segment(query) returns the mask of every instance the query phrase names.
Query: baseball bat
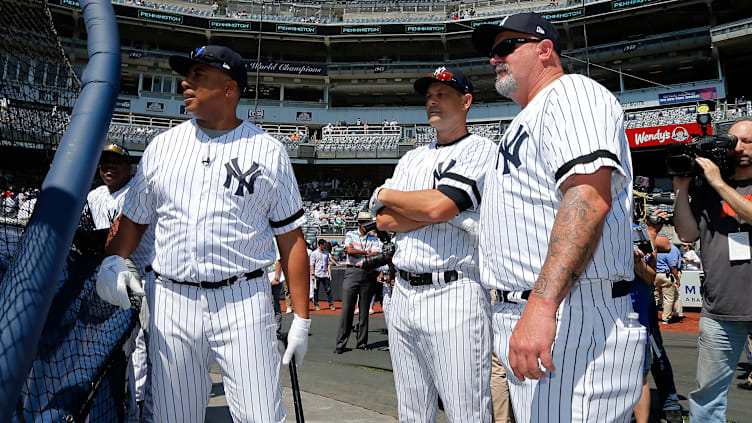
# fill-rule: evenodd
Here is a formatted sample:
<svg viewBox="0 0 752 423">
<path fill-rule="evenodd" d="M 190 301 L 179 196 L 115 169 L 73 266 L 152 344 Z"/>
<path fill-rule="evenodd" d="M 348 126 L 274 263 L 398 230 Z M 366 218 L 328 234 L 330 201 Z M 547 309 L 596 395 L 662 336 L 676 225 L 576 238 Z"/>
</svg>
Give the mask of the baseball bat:
<svg viewBox="0 0 752 423">
<path fill-rule="evenodd" d="M 302 401 L 300 395 L 300 391 L 297 373 L 297 368 L 296 363 L 294 355 L 289 364 L 290 373 L 293 398 L 296 417 L 296 423 L 304 423 L 305 421 L 303 413 Z"/>
</svg>

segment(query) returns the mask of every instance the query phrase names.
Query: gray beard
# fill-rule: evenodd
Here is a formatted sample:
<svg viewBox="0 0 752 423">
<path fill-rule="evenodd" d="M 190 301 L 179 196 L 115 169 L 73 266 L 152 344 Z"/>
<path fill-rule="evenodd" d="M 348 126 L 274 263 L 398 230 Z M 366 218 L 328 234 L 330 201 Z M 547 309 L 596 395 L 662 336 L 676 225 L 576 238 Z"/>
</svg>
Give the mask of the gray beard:
<svg viewBox="0 0 752 423">
<path fill-rule="evenodd" d="M 507 72 L 507 76 L 500 78 L 497 73 L 497 78 L 495 84 L 495 88 L 498 93 L 504 97 L 511 98 L 511 95 L 518 89 L 517 83 L 513 76 L 509 70 L 508 66 L 504 64 L 501 64 L 496 67 L 496 70 L 503 70 Z"/>
<path fill-rule="evenodd" d="M 502 78 L 497 78 L 495 84 L 495 88 L 498 93 L 504 97 L 511 98 L 511 95 L 516 91 L 518 87 L 516 81 L 510 73 L 506 77 Z"/>
</svg>

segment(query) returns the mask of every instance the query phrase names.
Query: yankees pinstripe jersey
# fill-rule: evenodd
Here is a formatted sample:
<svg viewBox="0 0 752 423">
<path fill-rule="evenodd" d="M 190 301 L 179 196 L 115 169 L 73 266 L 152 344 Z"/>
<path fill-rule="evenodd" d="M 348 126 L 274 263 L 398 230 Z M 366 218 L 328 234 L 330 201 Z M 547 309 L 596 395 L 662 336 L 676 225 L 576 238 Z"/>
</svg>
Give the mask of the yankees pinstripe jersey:
<svg viewBox="0 0 752 423">
<path fill-rule="evenodd" d="M 30 219 L 34 209 L 37 199 L 33 198 L 22 202 L 17 215 L 17 219 Z"/>
<path fill-rule="evenodd" d="M 389 188 L 402 191 L 413 191 L 431 189 L 437 189 L 448 195 L 457 202 L 460 210 L 476 209 L 481 201 L 481 193 L 484 188 L 484 176 L 495 153 L 496 147 L 492 141 L 476 135 L 468 135 L 450 144 L 440 145 L 435 142 L 410 151 L 399 161 L 391 181 Z M 431 225 L 406 233 L 397 233 L 395 238 L 396 250 L 393 262 L 398 269 L 417 273 L 424 273 L 457 270 L 464 272 L 472 279 L 477 280 L 477 247 L 466 232 L 444 222 Z"/>
<path fill-rule="evenodd" d="M 128 183 L 119 190 L 111 194 L 105 184 L 89 192 L 87 196 L 87 203 L 91 212 L 92 218 L 96 229 L 106 229 L 110 228 L 115 220 L 121 213 L 126 194 L 132 186 L 133 178 Z M 131 254 L 130 258 L 141 270 L 152 262 L 154 255 L 154 225 L 150 224 L 143 236 L 141 241 L 135 251 Z"/>
<path fill-rule="evenodd" d="M 602 238 L 580 279 L 632 280 L 633 276 L 633 257 L 631 235 L 632 203 L 632 168 L 630 154 L 623 123 L 623 110 L 614 96 L 606 89 L 589 78 L 579 75 L 565 75 L 542 89 L 512 122 L 499 145 L 494 166 L 488 173 L 481 210 L 481 229 L 479 244 L 482 281 L 486 287 L 514 291 L 531 290 L 539 274 L 547 253 L 549 238 L 562 197 L 560 186 L 572 174 L 591 174 L 603 166 L 613 167 L 611 185 L 612 204 L 604 225 Z"/>
<path fill-rule="evenodd" d="M 221 280 L 270 265 L 275 259 L 273 236 L 286 233 L 299 227 L 305 222 L 301 199 L 291 164 L 285 149 L 280 143 L 249 122 L 243 122 L 236 128 L 214 139 L 209 138 L 192 119 L 157 136 L 146 148 L 133 182 L 133 187 L 126 196 L 123 213 L 136 223 L 148 223 L 156 216 L 156 255 L 153 265 L 156 272 L 172 279 L 192 282 Z"/>
</svg>

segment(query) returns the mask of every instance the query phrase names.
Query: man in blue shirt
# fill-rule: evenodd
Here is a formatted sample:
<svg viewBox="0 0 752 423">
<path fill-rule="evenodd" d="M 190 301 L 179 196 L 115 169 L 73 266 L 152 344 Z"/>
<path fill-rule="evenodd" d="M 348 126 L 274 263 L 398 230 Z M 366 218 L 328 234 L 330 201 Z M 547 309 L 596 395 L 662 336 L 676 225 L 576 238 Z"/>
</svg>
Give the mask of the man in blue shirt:
<svg viewBox="0 0 752 423">
<path fill-rule="evenodd" d="M 681 266 L 681 254 L 677 247 L 671 244 L 668 238 L 665 234 L 658 234 L 655 241 L 658 251 L 664 251 L 670 249 L 669 253 L 658 253 L 657 257 L 656 268 L 657 275 L 655 281 L 657 295 L 662 292 L 663 300 L 663 311 L 662 318 L 663 324 L 668 324 L 674 310 L 679 320 L 683 319 L 683 312 L 681 300 L 678 289 L 680 286 L 680 279 L 679 270 Z"/>
<path fill-rule="evenodd" d="M 634 311 L 638 313 L 639 317 L 639 322 L 649 331 L 649 314 L 651 297 L 648 288 L 653 286 L 652 285 L 656 275 L 655 268 L 655 258 L 651 255 L 647 256 L 639 249 L 635 245 L 634 250 L 634 267 L 635 277 L 630 287 L 630 294 L 632 301 Z M 648 342 L 645 349 L 646 358 L 643 367 L 643 375 L 642 394 L 633 411 L 636 423 L 648 423 L 650 415 L 650 389 L 647 382 L 647 372 L 651 369 L 653 355 Z"/>
</svg>

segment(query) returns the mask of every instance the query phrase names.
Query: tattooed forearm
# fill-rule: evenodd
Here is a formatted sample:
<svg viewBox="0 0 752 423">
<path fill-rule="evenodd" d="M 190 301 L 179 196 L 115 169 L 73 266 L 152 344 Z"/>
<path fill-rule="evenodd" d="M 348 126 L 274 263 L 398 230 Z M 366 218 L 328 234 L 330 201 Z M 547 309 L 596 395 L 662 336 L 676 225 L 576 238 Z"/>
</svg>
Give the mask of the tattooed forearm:
<svg viewBox="0 0 752 423">
<path fill-rule="evenodd" d="M 111 242 L 116 235 L 119 229 L 120 221 L 121 221 L 119 215 L 113 222 L 112 224 L 109 232 L 106 239 L 105 246 L 106 247 L 110 246 Z"/>
<path fill-rule="evenodd" d="M 540 274 L 534 288 L 534 293 L 539 296 L 559 302 L 564 298 L 579 278 L 580 274 L 584 271 L 600 239 L 607 210 L 594 206 L 585 189 L 579 186 L 573 186 L 567 190 L 565 194 L 555 219 L 549 243 L 547 256 Z"/>
</svg>

